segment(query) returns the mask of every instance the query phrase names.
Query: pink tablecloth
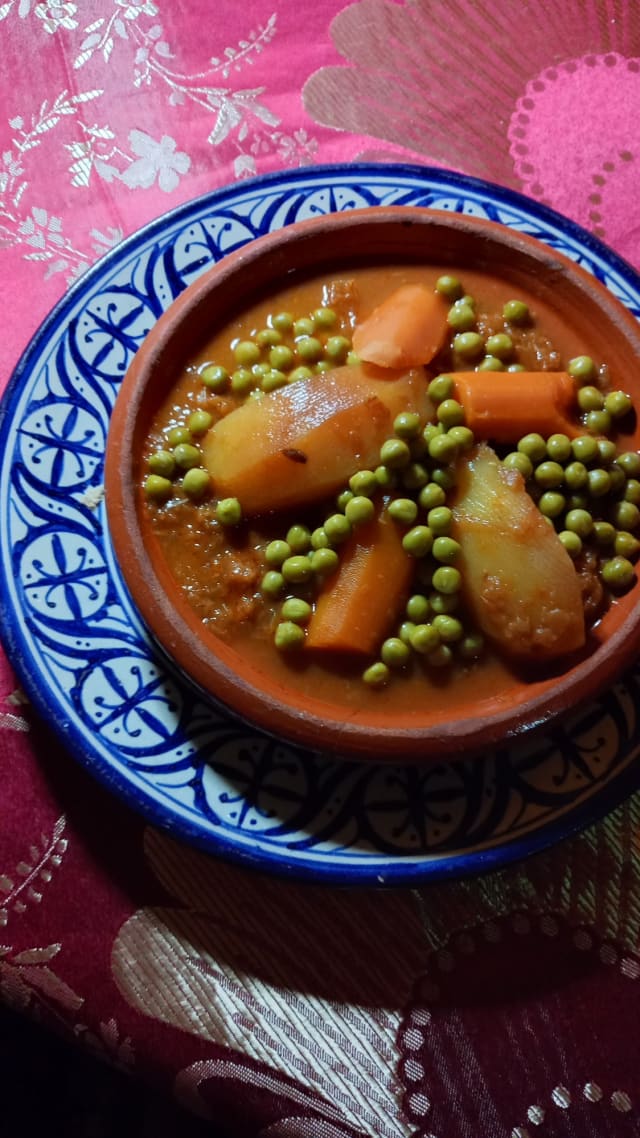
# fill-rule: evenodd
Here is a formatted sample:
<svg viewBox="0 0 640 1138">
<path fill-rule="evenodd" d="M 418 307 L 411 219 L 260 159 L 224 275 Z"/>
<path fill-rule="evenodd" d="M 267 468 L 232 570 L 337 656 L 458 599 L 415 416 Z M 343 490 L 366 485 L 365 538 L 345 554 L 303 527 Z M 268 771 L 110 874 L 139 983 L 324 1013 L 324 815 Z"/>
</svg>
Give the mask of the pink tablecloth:
<svg viewBox="0 0 640 1138">
<path fill-rule="evenodd" d="M 29 711 L 6 659 L 0 661 L 2 799 L 0 834 L 0 992 L 4 1000 L 133 1073 L 171 1090 L 178 1100 L 235 1136 L 436 1136 L 633 1135 L 640 1129 L 640 1060 L 636 1028 L 640 1006 L 640 798 L 636 797 L 589 831 L 522 865 L 478 880 L 386 894 L 295 886 L 220 864 L 147 827 L 76 766 Z M 193 0 L 184 6 L 157 0 L 8 0 L 0 5 L 2 144 L 0 203 L 1 294 L 5 319 L 0 345 L 0 376 L 4 386 L 23 347 L 66 287 L 106 250 L 166 209 L 220 185 L 275 169 L 361 158 L 398 159 L 447 166 L 515 187 L 569 215 L 640 266 L 640 14 L 631 0 L 357 0 L 318 0 L 307 6 L 280 0 Z"/>
</svg>

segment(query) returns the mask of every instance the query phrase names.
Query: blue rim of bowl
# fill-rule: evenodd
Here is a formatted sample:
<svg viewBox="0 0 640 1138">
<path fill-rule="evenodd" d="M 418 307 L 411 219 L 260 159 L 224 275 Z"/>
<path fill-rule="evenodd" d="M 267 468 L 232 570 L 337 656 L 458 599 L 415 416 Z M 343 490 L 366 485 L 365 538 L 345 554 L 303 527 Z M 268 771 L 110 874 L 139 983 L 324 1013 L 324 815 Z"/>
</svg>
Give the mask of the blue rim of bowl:
<svg viewBox="0 0 640 1138">
<path fill-rule="evenodd" d="M 640 787 L 640 763 L 636 754 L 622 770 L 584 802 L 523 836 L 481 849 L 421 858 L 390 855 L 386 865 L 360 863 L 347 866 L 310 864 L 282 856 L 264 856 L 208 831 L 183 817 L 169 816 L 147 795 L 140 792 L 89 747 L 83 732 L 57 721 L 47 696 L 30 673 L 27 647 L 18 615 L 7 597 L 4 567 L 0 562 L 0 641 L 29 699 L 39 716 L 49 723 L 63 747 L 107 789 L 153 825 L 202 850 L 241 865 L 273 875 L 331 885 L 403 886 L 475 875 L 503 868 L 552 846 L 604 818 Z M 183 203 L 141 227 L 100 258 L 66 292 L 47 315 L 20 356 L 0 401 L 0 448 L 7 446 L 11 406 L 43 345 L 60 326 L 79 299 L 111 268 L 193 213 L 221 205 L 242 186 L 243 191 L 264 190 L 279 183 L 316 178 L 320 189 L 323 180 L 348 175 L 351 180 L 392 174 L 429 181 L 488 198 L 492 203 L 523 210 L 543 225 L 560 230 L 609 266 L 635 290 L 640 292 L 640 275 L 625 259 L 573 220 L 513 189 L 447 169 L 411 163 L 362 163 L 327 164 L 273 172 L 213 190 Z"/>
</svg>

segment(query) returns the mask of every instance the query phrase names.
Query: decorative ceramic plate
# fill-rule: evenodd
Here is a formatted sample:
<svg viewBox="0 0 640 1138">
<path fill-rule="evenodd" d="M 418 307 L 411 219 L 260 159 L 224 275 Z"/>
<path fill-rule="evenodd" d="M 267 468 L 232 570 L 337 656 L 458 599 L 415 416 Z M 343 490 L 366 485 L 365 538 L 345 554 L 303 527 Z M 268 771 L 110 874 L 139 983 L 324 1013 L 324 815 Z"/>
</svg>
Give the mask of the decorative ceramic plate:
<svg viewBox="0 0 640 1138">
<path fill-rule="evenodd" d="M 417 205 L 482 216 L 533 235 L 579 263 L 605 283 L 634 314 L 640 314 L 640 278 L 617 256 L 574 224 L 511 191 L 439 170 L 406 166 L 347 165 L 286 172 L 228 187 L 177 209 L 123 243 L 92 268 L 59 303 L 27 349 L 4 396 L 0 429 L 0 613 L 6 650 L 35 706 L 89 770 L 150 820 L 212 852 L 258 868 L 338 884 L 409 883 L 496 867 L 535 851 L 603 815 L 640 784 L 640 668 L 633 671 L 595 703 L 553 729 L 473 760 L 403 766 L 330 760 L 266 737 L 204 700 L 153 646 L 132 606 L 113 557 L 102 498 L 103 455 L 111 411 L 122 376 L 151 325 L 187 284 L 226 254 L 258 236 L 312 215 L 373 205 Z"/>
</svg>

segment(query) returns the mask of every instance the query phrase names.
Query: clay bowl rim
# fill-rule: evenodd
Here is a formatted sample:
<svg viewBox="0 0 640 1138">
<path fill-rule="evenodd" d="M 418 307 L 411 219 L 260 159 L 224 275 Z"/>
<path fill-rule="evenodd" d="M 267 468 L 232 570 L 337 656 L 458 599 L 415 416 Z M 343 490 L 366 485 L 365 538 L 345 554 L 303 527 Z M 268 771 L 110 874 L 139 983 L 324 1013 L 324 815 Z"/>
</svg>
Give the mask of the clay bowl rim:
<svg viewBox="0 0 640 1138">
<path fill-rule="evenodd" d="M 590 638 L 588 650 L 568 668 L 529 689 L 520 685 L 520 698 L 507 704 L 500 698 L 489 715 L 482 703 L 466 717 L 429 725 L 376 720 L 336 708 L 329 718 L 326 705 L 285 692 L 253 670 L 241 674 L 242 657 L 206 629 L 176 585 L 157 548 L 153 552 L 141 531 L 140 448 L 150 415 L 194 344 L 194 330 L 216 300 L 216 326 L 222 325 L 238 308 L 242 295 L 246 301 L 274 282 L 274 275 L 335 268 L 340 258 L 328 253 L 328 233 L 340 244 L 369 239 L 368 260 L 394 253 L 399 233 L 406 244 L 408 236 L 471 243 L 479 267 L 494 268 L 499 254 L 509 256 L 506 276 L 536 267 L 527 289 L 550 298 L 562 286 L 571 317 L 585 322 L 584 304 L 621 338 L 613 343 L 640 359 L 640 324 L 603 284 L 573 261 L 530 236 L 489 220 L 422 207 L 378 206 L 338 213 L 296 223 L 254 240 L 225 257 L 184 290 L 155 323 L 138 350 L 124 378 L 112 412 L 105 458 L 105 502 L 114 555 L 134 604 L 150 634 L 168 660 L 210 700 L 239 719 L 283 741 L 346 758 L 396 762 L 463 757 L 507 743 L 572 711 L 610 685 L 633 661 L 640 647 L 640 586 L 638 582 L 611 607 Z M 372 234 L 378 243 L 371 254 Z M 636 427 L 634 450 L 640 444 Z M 640 406 L 640 383 L 635 400 Z M 239 283 L 250 281 L 246 292 Z"/>
</svg>

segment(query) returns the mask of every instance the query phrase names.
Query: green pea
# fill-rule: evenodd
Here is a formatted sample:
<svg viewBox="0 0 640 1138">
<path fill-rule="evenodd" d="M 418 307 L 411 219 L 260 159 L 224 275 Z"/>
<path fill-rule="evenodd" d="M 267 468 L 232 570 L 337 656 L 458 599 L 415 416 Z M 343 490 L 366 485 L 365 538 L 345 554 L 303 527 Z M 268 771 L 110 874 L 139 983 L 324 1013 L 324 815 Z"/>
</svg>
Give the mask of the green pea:
<svg viewBox="0 0 640 1138">
<path fill-rule="evenodd" d="M 283 563 L 291 554 L 292 550 L 288 543 L 284 540 L 280 539 L 275 539 L 267 544 L 264 555 L 266 563 L 275 568 L 279 568 Z"/>
<path fill-rule="evenodd" d="M 325 359 L 321 359 L 315 364 L 313 368 L 314 374 L 320 374 L 332 370 L 332 366 L 330 362 Z"/>
<path fill-rule="evenodd" d="M 339 494 L 336 499 L 336 504 L 339 510 L 344 512 L 349 501 L 353 500 L 354 494 L 350 489 L 346 489 Z"/>
<path fill-rule="evenodd" d="M 190 430 L 185 426 L 178 426 L 170 429 L 167 435 L 167 440 L 170 447 L 175 449 L 179 445 L 191 442 L 192 436 Z"/>
<path fill-rule="evenodd" d="M 408 465 L 411 459 L 411 454 L 408 445 L 404 440 L 397 438 L 392 438 L 384 442 L 380 450 L 380 460 L 382 464 L 393 469 L 399 469 Z"/>
<path fill-rule="evenodd" d="M 337 513 L 328 517 L 324 523 L 324 530 L 331 544 L 336 544 L 345 540 L 351 533 L 351 525 L 345 514 Z"/>
<path fill-rule="evenodd" d="M 412 635 L 415 630 L 416 626 L 413 621 L 408 620 L 402 622 L 398 630 L 398 636 L 406 644 L 410 645 Z"/>
<path fill-rule="evenodd" d="M 352 525 L 359 525 L 369 521 L 374 517 L 375 511 L 375 506 L 370 497 L 362 495 L 356 495 L 347 504 L 345 508 L 345 516 Z"/>
<path fill-rule="evenodd" d="M 505 366 L 504 362 L 494 355 L 486 355 L 478 365 L 476 369 L 479 372 L 489 371 L 494 372 L 500 372 L 505 371 Z"/>
<path fill-rule="evenodd" d="M 585 417 L 585 425 L 589 431 L 596 435 L 603 435 L 611 430 L 611 417 L 608 411 L 604 410 L 594 410 L 587 413 Z"/>
<path fill-rule="evenodd" d="M 274 345 L 269 352 L 269 362 L 272 368 L 282 372 L 290 371 L 294 364 L 295 358 L 293 351 L 287 345 Z"/>
<path fill-rule="evenodd" d="M 231 374 L 231 388 L 233 392 L 239 395 L 245 395 L 254 388 L 256 381 L 255 375 L 248 368 L 238 368 Z"/>
<path fill-rule="evenodd" d="M 613 505 L 611 513 L 611 519 L 618 529 L 628 531 L 632 531 L 638 528 L 640 521 L 640 511 L 636 505 L 630 502 L 620 501 Z"/>
<path fill-rule="evenodd" d="M 406 552 L 412 556 L 419 558 L 426 556 L 431 550 L 433 543 L 433 534 L 427 526 L 419 525 L 413 527 L 403 536 L 402 545 Z"/>
<path fill-rule="evenodd" d="M 547 453 L 545 439 L 538 433 L 532 432 L 521 438 L 517 445 L 517 451 L 527 455 L 533 463 L 541 462 L 545 457 Z"/>
<path fill-rule="evenodd" d="M 283 590 L 285 584 L 283 575 L 278 570 L 273 569 L 266 572 L 263 576 L 260 585 L 260 591 L 266 596 L 273 598 L 279 596 Z"/>
<path fill-rule="evenodd" d="M 169 478 L 156 474 L 150 474 L 146 479 L 144 485 L 144 490 L 147 497 L 152 501 L 159 503 L 165 502 L 171 495 L 173 491 L 173 487 Z"/>
<path fill-rule="evenodd" d="M 379 485 L 375 473 L 370 470 L 361 470 L 352 475 L 349 481 L 349 487 L 353 494 L 358 495 L 372 496 L 378 491 Z"/>
<path fill-rule="evenodd" d="M 197 467 L 187 470 L 182 480 L 182 488 L 189 498 L 196 500 L 202 499 L 207 494 L 210 489 L 210 477 L 207 470 Z"/>
<path fill-rule="evenodd" d="M 589 473 L 586 466 L 581 461 L 573 461 L 566 466 L 564 472 L 565 485 L 572 490 L 577 490 L 587 485 L 589 476 Z"/>
<path fill-rule="evenodd" d="M 617 449 L 615 444 L 610 438 L 598 438 L 596 441 L 598 452 L 598 456 L 603 466 L 611 463 L 615 460 L 617 453 Z"/>
<path fill-rule="evenodd" d="M 312 317 L 304 317 L 296 320 L 293 324 L 293 333 L 296 338 L 310 336 L 312 336 L 315 329 L 315 323 Z"/>
<path fill-rule="evenodd" d="M 465 358 L 475 359 L 484 351 L 484 342 L 482 337 L 479 333 L 470 331 L 459 333 L 453 337 L 453 345 L 454 351 Z"/>
<path fill-rule="evenodd" d="M 300 365 L 292 370 L 288 374 L 288 382 L 291 383 L 302 381 L 310 378 L 313 374 L 310 368 L 304 365 Z"/>
<path fill-rule="evenodd" d="M 288 530 L 286 536 L 286 541 L 292 553 L 297 554 L 305 553 L 311 548 L 311 533 L 308 527 L 298 523 L 291 526 Z"/>
<path fill-rule="evenodd" d="M 401 524 L 411 525 L 415 522 L 418 511 L 418 507 L 415 501 L 409 498 L 396 498 L 391 501 L 387 507 L 388 514 L 397 522 Z"/>
<path fill-rule="evenodd" d="M 520 299 L 512 299 L 505 303 L 502 310 L 503 318 L 510 323 L 518 325 L 522 325 L 528 323 L 530 316 L 528 305 Z"/>
<path fill-rule="evenodd" d="M 399 637 L 390 637 L 383 642 L 380 653 L 382 662 L 390 668 L 401 668 L 405 666 L 410 658 L 410 650 L 407 644 Z"/>
<path fill-rule="evenodd" d="M 429 455 L 433 461 L 440 463 L 446 463 L 450 462 L 455 458 L 457 450 L 455 442 L 446 434 L 432 438 L 428 445 Z"/>
<path fill-rule="evenodd" d="M 575 357 L 568 362 L 567 369 L 568 373 L 581 384 L 588 384 L 592 382 L 596 375 L 596 369 L 593 361 L 590 356 L 583 355 Z"/>
<path fill-rule="evenodd" d="M 600 468 L 596 468 L 588 471 L 588 490 L 591 496 L 595 498 L 603 497 L 610 491 L 611 481 L 609 474 L 606 470 Z"/>
<path fill-rule="evenodd" d="M 558 537 L 569 556 L 573 559 L 579 556 L 582 550 L 582 539 L 575 531 L 569 530 L 563 530 L 558 533 Z"/>
<path fill-rule="evenodd" d="M 201 450 L 187 442 L 178 444 L 173 451 L 176 464 L 179 469 L 184 471 L 200 465 L 202 460 Z"/>
<path fill-rule="evenodd" d="M 401 478 L 403 486 L 408 489 L 417 490 L 425 486 L 429 480 L 429 473 L 426 467 L 422 463 L 416 462 L 411 462 L 402 472 Z"/>
<path fill-rule="evenodd" d="M 564 480 L 564 471 L 562 466 L 556 462 L 550 460 L 539 463 L 534 472 L 534 479 L 541 487 L 548 488 L 552 488 L 562 485 Z"/>
<path fill-rule="evenodd" d="M 302 598 L 294 597 L 290 597 L 285 600 L 281 609 L 281 614 L 284 619 L 299 624 L 305 624 L 310 618 L 312 612 L 312 608 L 310 604 Z"/>
<path fill-rule="evenodd" d="M 458 650 L 459 654 L 463 659 L 470 660 L 476 660 L 481 656 L 484 650 L 484 639 L 481 633 L 477 632 L 473 632 L 465 634 L 459 644 Z"/>
<path fill-rule="evenodd" d="M 206 433 L 213 422 L 213 415 L 210 415 L 208 411 L 195 411 L 189 417 L 187 424 L 192 435 L 203 435 Z"/>
<path fill-rule="evenodd" d="M 279 344 L 282 342 L 282 335 L 276 328 L 268 327 L 257 332 L 255 339 L 257 344 L 263 348 L 269 347 L 269 348 Z"/>
<path fill-rule="evenodd" d="M 627 531 L 622 530 L 615 533 L 614 544 L 614 552 L 630 560 L 636 559 L 640 550 L 640 542 L 634 535 Z"/>
<path fill-rule="evenodd" d="M 545 516 L 551 518 L 559 517 L 565 508 L 566 504 L 564 496 L 556 491 L 549 491 L 543 493 L 538 502 L 538 507 Z"/>
<path fill-rule="evenodd" d="M 429 666 L 442 668 L 450 666 L 453 661 L 453 656 L 451 648 L 447 645 L 441 643 L 436 649 L 427 656 L 427 662 Z"/>
<path fill-rule="evenodd" d="M 567 495 L 567 510 L 585 510 L 589 512 L 591 504 L 588 494 L 579 492 L 574 492 Z"/>
<path fill-rule="evenodd" d="M 405 439 L 411 439 L 416 437 L 420 431 L 420 416 L 414 412 L 402 412 L 395 417 L 393 425 L 394 433 L 399 437 Z"/>
<path fill-rule="evenodd" d="M 288 383 L 288 379 L 284 372 L 277 369 L 269 369 L 265 375 L 261 379 L 260 384 L 261 390 L 266 393 L 276 390 L 283 387 Z"/>
<path fill-rule="evenodd" d="M 606 395 L 604 403 L 605 410 L 610 414 L 613 419 L 617 419 L 622 418 L 632 410 L 633 404 L 631 397 L 623 391 L 613 391 Z"/>
<path fill-rule="evenodd" d="M 578 391 L 577 398 L 578 405 L 583 412 L 589 412 L 595 410 L 600 410 L 604 408 L 605 398 L 602 392 L 596 387 L 592 385 L 588 385 L 583 387 Z"/>
<path fill-rule="evenodd" d="M 440 536 L 435 538 L 432 549 L 433 556 L 438 562 L 447 563 L 455 561 L 461 552 L 460 544 L 452 538 L 445 536 Z"/>
<path fill-rule="evenodd" d="M 460 590 L 462 580 L 460 572 L 455 567 L 449 566 L 440 566 L 435 570 L 432 580 L 433 585 L 436 590 L 446 595 L 450 595 L 456 593 Z"/>
<path fill-rule="evenodd" d="M 426 655 L 435 650 L 440 645 L 440 634 L 433 624 L 427 623 L 421 623 L 416 626 L 410 638 L 411 647 L 417 652 L 423 655 Z"/>
<path fill-rule="evenodd" d="M 587 464 L 593 461 L 599 457 L 598 442 L 591 436 L 585 434 L 573 439 L 571 445 L 572 452 L 576 460 Z"/>
<path fill-rule="evenodd" d="M 333 336 L 328 338 L 325 344 L 324 351 L 327 358 L 334 364 L 343 363 L 347 358 L 350 348 L 350 342 L 345 336 Z"/>
<path fill-rule="evenodd" d="M 326 328 L 332 327 L 337 322 L 337 316 L 335 311 L 329 307 L 323 306 L 313 312 L 312 317 L 317 327 Z"/>
<path fill-rule="evenodd" d="M 465 417 L 462 405 L 456 399 L 446 399 L 439 404 L 436 412 L 438 421 L 442 423 L 447 428 L 462 425 Z"/>
<path fill-rule="evenodd" d="M 439 614 L 434 617 L 433 621 L 433 625 L 438 632 L 443 643 L 447 644 L 456 642 L 462 639 L 463 633 L 463 626 L 460 620 L 447 614 Z"/>
<path fill-rule="evenodd" d="M 419 593 L 411 596 L 407 602 L 405 611 L 409 620 L 418 623 L 422 623 L 426 621 L 430 611 L 430 605 L 427 597 Z"/>
<path fill-rule="evenodd" d="M 200 378 L 207 388 L 216 393 L 225 390 L 229 384 L 229 375 L 227 369 L 221 366 L 212 364 L 207 364 L 199 373 Z"/>
<path fill-rule="evenodd" d="M 476 321 L 476 314 L 471 306 L 459 303 L 452 306 L 447 315 L 447 322 L 450 328 L 457 333 L 462 333 L 470 331 L 474 328 Z"/>
<path fill-rule="evenodd" d="M 625 497 L 625 488 L 627 484 L 627 480 L 623 471 L 615 464 L 609 467 L 607 472 L 610 479 L 611 492 L 613 495 L 617 495 L 621 493 Z"/>
<path fill-rule="evenodd" d="M 456 447 L 463 451 L 471 449 L 475 442 L 475 437 L 471 429 L 462 425 L 458 425 L 451 427 L 448 431 L 448 438 L 455 443 Z"/>
<path fill-rule="evenodd" d="M 428 393 L 433 402 L 438 403 L 451 397 L 455 389 L 454 379 L 449 374 L 440 374 L 430 381 L 428 388 Z"/>
<path fill-rule="evenodd" d="M 449 594 L 445 594 L 434 590 L 429 596 L 429 603 L 432 613 L 436 615 L 449 614 L 457 610 L 459 606 L 459 597 L 457 593 Z"/>
<path fill-rule="evenodd" d="M 636 477 L 640 476 L 640 454 L 636 452 L 624 452 L 616 457 L 615 462 L 624 472 L 629 477 Z"/>
<path fill-rule="evenodd" d="M 329 547 L 331 543 L 324 527 L 318 527 L 312 531 L 310 540 L 311 548 L 315 550 Z"/>
<path fill-rule="evenodd" d="M 251 373 L 259 379 L 265 375 L 271 370 L 269 364 L 264 361 L 251 365 Z"/>
<path fill-rule="evenodd" d="M 513 363 L 508 365 L 507 370 L 508 373 L 521 373 L 526 370 L 524 366 L 520 363 Z"/>
<path fill-rule="evenodd" d="M 460 281 L 456 276 L 448 274 L 444 274 L 439 276 L 436 282 L 436 291 L 442 296 L 449 300 L 454 301 L 461 297 L 463 293 L 462 285 Z"/>
<path fill-rule="evenodd" d="M 286 620 L 279 623 L 276 628 L 275 633 L 274 640 L 276 648 L 282 651 L 288 651 L 298 649 L 303 645 L 305 637 L 304 629 L 298 624 L 290 620 Z"/>
<path fill-rule="evenodd" d="M 174 456 L 171 452 L 164 450 L 160 450 L 150 456 L 147 463 L 149 470 L 152 474 L 158 475 L 166 479 L 170 479 L 174 475 L 176 465 Z"/>
<path fill-rule="evenodd" d="M 242 507 L 237 497 L 228 497 L 219 500 L 216 506 L 215 516 L 218 522 L 226 526 L 235 526 L 240 524 L 243 520 Z"/>
<path fill-rule="evenodd" d="M 640 483 L 637 478 L 630 478 L 624 489 L 624 498 L 625 502 L 632 502 L 636 507 L 640 501 Z"/>
<path fill-rule="evenodd" d="M 503 460 L 503 465 L 509 469 L 514 469 L 519 471 L 525 480 L 531 477 L 533 470 L 533 463 L 526 453 L 518 451 L 508 453 Z"/>
<path fill-rule="evenodd" d="M 441 486 L 434 482 L 428 482 L 420 491 L 418 498 L 418 502 L 420 507 L 425 510 L 430 510 L 433 508 L 444 505 L 446 498 L 446 492 Z"/>
<path fill-rule="evenodd" d="M 432 533 L 437 537 L 446 536 L 450 531 L 453 520 L 453 514 L 448 506 L 435 506 L 429 512 L 427 518 L 427 524 Z"/>
<path fill-rule="evenodd" d="M 571 456 L 571 441 L 567 435 L 562 433 L 553 433 L 547 440 L 547 453 L 550 459 L 563 463 L 567 461 Z"/>
<path fill-rule="evenodd" d="M 431 480 L 447 491 L 452 489 L 455 485 L 455 474 L 450 468 L 444 467 L 445 468 L 437 467 L 432 469 L 431 474 Z"/>
<path fill-rule="evenodd" d="M 291 330 L 294 322 L 293 317 L 289 312 L 284 311 L 276 314 L 269 318 L 271 326 L 281 332 L 286 332 Z"/>
<path fill-rule="evenodd" d="M 595 520 L 593 528 L 593 538 L 598 546 L 603 547 L 613 545 L 616 539 L 616 531 L 614 526 L 609 522 L 602 520 Z"/>
<path fill-rule="evenodd" d="M 397 482 L 397 476 L 394 471 L 382 463 L 381 465 L 377 466 L 374 472 L 379 487 L 383 489 L 393 489 Z"/>
<path fill-rule="evenodd" d="M 427 423 L 423 431 L 423 439 L 427 446 L 436 438 L 441 436 L 445 433 L 445 429 L 441 423 Z"/>
<path fill-rule="evenodd" d="M 282 575 L 287 583 L 296 584 L 303 584 L 310 580 L 313 574 L 313 570 L 310 560 L 306 556 L 294 554 L 284 561 L 281 568 Z"/>
<path fill-rule="evenodd" d="M 389 682 L 390 676 L 390 671 L 387 665 L 383 661 L 379 661 L 367 667 L 362 676 L 363 682 L 368 686 L 376 688 L 385 686 Z"/>
<path fill-rule="evenodd" d="M 600 570 L 603 581 L 610 588 L 616 591 L 620 591 L 626 588 L 632 583 L 635 578 L 635 571 L 633 565 L 626 557 L 620 556 L 615 557 L 603 563 Z"/>
<path fill-rule="evenodd" d="M 510 336 L 505 333 L 498 333 L 489 337 L 485 343 L 485 351 L 488 355 L 496 357 L 503 361 L 509 358 L 513 352 L 513 342 Z"/>
<path fill-rule="evenodd" d="M 314 573 L 322 576 L 326 576 L 332 573 L 337 569 L 339 562 L 339 557 L 335 550 L 331 548 L 319 547 L 313 551 L 309 560 Z"/>
<path fill-rule="evenodd" d="M 296 348 L 299 356 L 307 363 L 319 360 L 322 355 L 323 347 L 320 341 L 316 338 L 312 336 L 303 336 L 296 341 Z"/>
<path fill-rule="evenodd" d="M 246 340 L 247 341 L 240 341 L 233 349 L 235 361 L 242 367 L 247 367 L 257 363 L 260 358 L 260 348 L 255 342 Z"/>
<path fill-rule="evenodd" d="M 591 534 L 593 527 L 593 520 L 590 513 L 584 509 L 574 509 L 569 510 L 565 518 L 565 528 L 576 533 L 582 538 L 586 538 Z"/>
</svg>

